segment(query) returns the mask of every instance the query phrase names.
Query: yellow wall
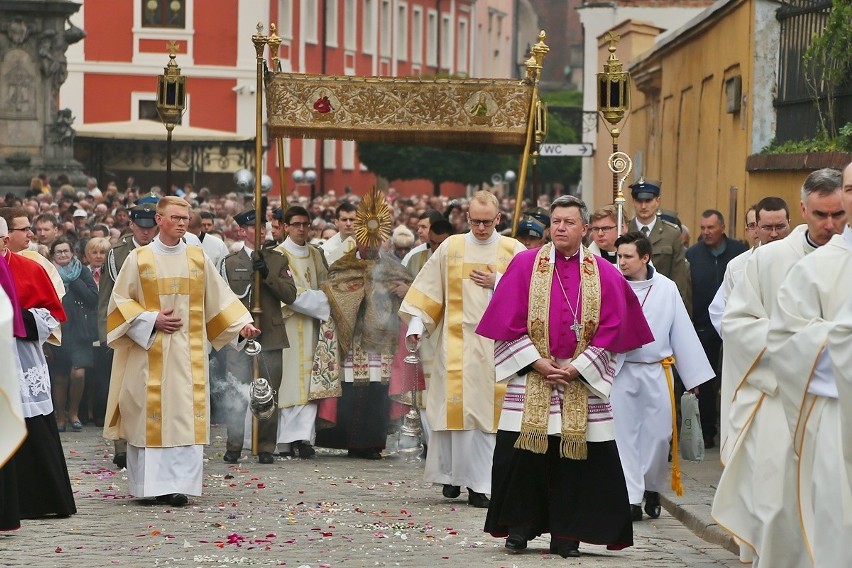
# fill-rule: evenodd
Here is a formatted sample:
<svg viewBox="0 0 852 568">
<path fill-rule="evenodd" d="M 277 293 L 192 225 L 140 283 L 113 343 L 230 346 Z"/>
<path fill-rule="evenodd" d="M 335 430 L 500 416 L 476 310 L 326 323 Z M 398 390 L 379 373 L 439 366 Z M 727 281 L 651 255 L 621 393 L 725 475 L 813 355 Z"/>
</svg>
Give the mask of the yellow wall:
<svg viewBox="0 0 852 568">
<path fill-rule="evenodd" d="M 738 188 L 736 203 L 737 218 L 742 217 L 749 192 L 746 160 L 749 153 L 749 97 L 752 69 L 751 0 L 735 2 L 660 50 L 643 59 L 630 69 L 631 75 L 637 76 L 658 74 L 659 91 L 634 92 L 634 110 L 632 114 L 629 144 L 631 151 L 642 156 L 645 177 L 662 181 L 662 207 L 677 210 L 682 221 L 696 234 L 701 212 L 706 209 L 718 209 L 728 218 L 732 214 L 731 187 Z M 745 102 L 738 113 L 726 113 L 725 79 L 740 74 Z M 736 234 L 742 235 L 742 222 L 738 218 Z"/>
</svg>

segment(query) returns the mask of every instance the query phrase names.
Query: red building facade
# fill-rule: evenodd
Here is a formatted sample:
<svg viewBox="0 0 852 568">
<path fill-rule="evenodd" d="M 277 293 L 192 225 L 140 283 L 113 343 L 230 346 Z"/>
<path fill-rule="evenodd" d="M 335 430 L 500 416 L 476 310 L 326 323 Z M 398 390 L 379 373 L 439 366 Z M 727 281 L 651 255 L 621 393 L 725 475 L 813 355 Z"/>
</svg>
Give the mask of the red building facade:
<svg viewBox="0 0 852 568">
<path fill-rule="evenodd" d="M 87 32 L 87 38 L 68 50 L 69 77 L 61 93 L 61 106 L 71 108 L 76 118 L 75 127 L 84 131 L 86 125 L 108 122 L 127 122 L 131 137 L 135 120 L 157 120 L 155 101 L 156 79 L 168 61 L 167 41 L 175 41 L 178 47 L 177 62 L 187 79 L 187 108 L 181 124 L 249 137 L 255 134 L 256 57 L 251 38 L 258 23 L 276 22 L 282 42 L 279 54 L 283 71 L 306 73 L 371 76 L 466 74 L 483 67 L 476 57 L 485 56 L 480 51 L 482 22 L 476 22 L 478 7 L 470 0 L 169 0 L 86 0 L 73 22 Z M 286 140 L 284 166 L 288 174 L 287 191 L 293 189 L 292 170 L 315 170 L 318 191 L 351 189 L 359 194 L 375 183 L 375 177 L 359 163 L 355 142 L 335 140 Z M 264 160 L 264 169 L 275 181 L 272 193 L 278 193 L 278 161 L 273 143 Z M 428 193 L 432 186 L 427 182 L 400 182 L 393 185 L 402 192 Z M 489 68 L 492 76 L 511 77 L 513 62 L 507 61 L 504 70 Z M 230 191 L 224 174 L 221 187 L 210 187 L 217 192 Z M 173 173 L 174 183 L 182 183 L 180 172 Z M 497 5 L 506 0 L 490 0 Z"/>
</svg>

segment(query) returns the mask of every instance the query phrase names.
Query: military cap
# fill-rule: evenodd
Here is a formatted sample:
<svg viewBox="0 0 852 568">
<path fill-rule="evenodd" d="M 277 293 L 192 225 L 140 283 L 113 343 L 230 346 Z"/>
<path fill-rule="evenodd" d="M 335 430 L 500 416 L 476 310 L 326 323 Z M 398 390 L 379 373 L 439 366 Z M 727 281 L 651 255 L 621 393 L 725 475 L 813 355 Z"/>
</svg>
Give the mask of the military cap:
<svg viewBox="0 0 852 568">
<path fill-rule="evenodd" d="M 632 197 L 635 199 L 646 200 L 655 198 L 660 196 L 660 188 L 661 184 L 659 181 L 651 180 L 647 180 L 643 177 L 640 177 L 638 181 L 629 186 L 632 191 Z"/>
<path fill-rule="evenodd" d="M 518 225 L 517 236 L 528 236 L 541 239 L 543 237 L 545 228 L 543 224 L 536 219 L 530 217 L 522 220 Z"/>
<path fill-rule="evenodd" d="M 151 228 L 155 226 L 156 205 L 151 203 L 145 204 L 138 204 L 130 209 L 129 215 L 131 220 L 138 226 L 144 228 Z"/>
<path fill-rule="evenodd" d="M 250 225 L 255 223 L 256 213 L 254 209 L 243 211 L 237 214 L 233 217 L 239 226 L 245 226 Z"/>
</svg>

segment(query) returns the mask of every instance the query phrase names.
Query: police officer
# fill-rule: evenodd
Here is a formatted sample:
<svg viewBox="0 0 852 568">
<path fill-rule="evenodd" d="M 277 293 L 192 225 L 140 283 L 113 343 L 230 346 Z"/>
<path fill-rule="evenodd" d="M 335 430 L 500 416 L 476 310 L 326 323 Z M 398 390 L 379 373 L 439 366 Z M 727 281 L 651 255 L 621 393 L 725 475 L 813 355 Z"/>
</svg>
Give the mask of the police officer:
<svg viewBox="0 0 852 568">
<path fill-rule="evenodd" d="M 628 231 L 639 231 L 648 238 L 652 246 L 652 261 L 654 269 L 675 282 L 688 312 L 692 314 L 690 273 L 681 236 L 681 230 L 677 225 L 663 218 L 660 214 L 660 182 L 641 178 L 631 186 L 635 217 L 629 224 Z"/>
<path fill-rule="evenodd" d="M 225 257 L 220 268 L 222 276 L 248 309 L 252 307 L 254 271 L 261 273 L 260 306 L 262 311 L 259 326 L 262 332 L 258 340 L 262 346 L 261 356 L 264 362 L 259 368 L 276 394 L 280 387 L 282 376 L 282 349 L 289 347 L 281 305 L 295 302 L 297 293 L 286 256 L 274 249 L 263 249 L 259 254 L 253 250 L 255 242 L 255 209 L 235 214 L 234 219 L 239 226 L 239 235 L 245 242 L 240 250 Z M 240 402 L 229 406 L 226 416 L 227 434 L 226 451 L 222 459 L 228 463 L 236 463 L 240 458 L 244 442 L 247 401 L 244 397 L 226 395 L 225 399 Z M 272 464 L 277 443 L 278 410 L 276 397 L 275 411 L 271 417 L 258 422 L 258 463 Z M 252 362 L 246 354 L 227 346 L 223 348 L 229 378 L 233 376 L 239 384 L 248 385 L 252 379 Z M 238 385 L 226 385 L 230 390 Z"/>
<path fill-rule="evenodd" d="M 99 368 L 103 368 L 105 373 L 109 373 L 112 366 L 113 350 L 107 347 L 107 334 L 106 325 L 108 304 L 119 272 L 126 258 L 133 249 L 150 244 L 157 231 L 155 221 L 157 198 L 152 195 L 140 200 L 129 212 L 129 232 L 122 236 L 120 242 L 109 250 L 99 283 L 98 318 L 99 348 L 96 363 Z M 113 462 L 119 469 L 126 468 L 126 440 L 116 440 Z M 102 394 L 99 387 L 96 399 L 105 398 L 109 385 L 99 385 L 107 389 Z"/>
</svg>

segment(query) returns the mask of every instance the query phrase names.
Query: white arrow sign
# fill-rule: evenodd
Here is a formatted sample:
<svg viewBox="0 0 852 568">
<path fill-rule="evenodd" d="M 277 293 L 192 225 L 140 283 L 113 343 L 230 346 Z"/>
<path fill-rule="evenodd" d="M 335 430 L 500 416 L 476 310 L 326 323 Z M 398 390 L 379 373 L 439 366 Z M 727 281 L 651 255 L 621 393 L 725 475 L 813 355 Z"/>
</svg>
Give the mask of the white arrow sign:
<svg viewBox="0 0 852 568">
<path fill-rule="evenodd" d="M 539 152 L 540 156 L 563 157 L 576 156 L 591 157 L 594 153 L 594 148 L 592 144 L 561 144 L 549 143 L 547 144 L 541 144 Z"/>
</svg>

